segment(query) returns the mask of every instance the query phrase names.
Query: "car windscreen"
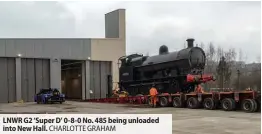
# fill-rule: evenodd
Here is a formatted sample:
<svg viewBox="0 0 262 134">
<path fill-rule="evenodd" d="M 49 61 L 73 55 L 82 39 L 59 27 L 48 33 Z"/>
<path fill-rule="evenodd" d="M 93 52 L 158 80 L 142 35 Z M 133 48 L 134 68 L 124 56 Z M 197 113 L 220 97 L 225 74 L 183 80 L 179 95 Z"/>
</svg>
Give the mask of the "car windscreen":
<svg viewBox="0 0 262 134">
<path fill-rule="evenodd" d="M 50 89 L 43 89 L 41 90 L 40 90 L 39 94 L 44 94 L 52 92 L 52 90 Z"/>
</svg>

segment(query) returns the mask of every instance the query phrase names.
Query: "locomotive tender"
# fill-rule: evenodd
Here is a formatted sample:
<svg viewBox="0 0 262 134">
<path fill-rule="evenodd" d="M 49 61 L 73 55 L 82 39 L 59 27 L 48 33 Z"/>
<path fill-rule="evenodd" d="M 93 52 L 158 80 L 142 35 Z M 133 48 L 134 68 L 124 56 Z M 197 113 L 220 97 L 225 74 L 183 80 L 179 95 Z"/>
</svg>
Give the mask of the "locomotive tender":
<svg viewBox="0 0 262 134">
<path fill-rule="evenodd" d="M 127 91 L 131 96 L 140 95 L 147 95 L 149 92 L 149 87 L 150 89 L 153 83 L 157 86 L 159 93 L 174 93 L 181 92 L 186 93 L 190 92 L 194 90 L 194 84 L 190 84 L 186 82 L 187 76 L 188 74 L 195 75 L 202 75 L 205 66 L 206 58 L 205 53 L 202 48 L 196 47 L 194 45 L 194 39 L 190 38 L 186 40 L 187 42 L 187 48 L 183 49 L 179 51 L 171 52 L 168 51 L 168 47 L 164 45 L 159 48 L 159 55 L 151 56 L 145 56 L 138 54 L 133 54 L 119 58 L 121 64 L 119 68 L 119 85 L 120 91 Z"/>
</svg>

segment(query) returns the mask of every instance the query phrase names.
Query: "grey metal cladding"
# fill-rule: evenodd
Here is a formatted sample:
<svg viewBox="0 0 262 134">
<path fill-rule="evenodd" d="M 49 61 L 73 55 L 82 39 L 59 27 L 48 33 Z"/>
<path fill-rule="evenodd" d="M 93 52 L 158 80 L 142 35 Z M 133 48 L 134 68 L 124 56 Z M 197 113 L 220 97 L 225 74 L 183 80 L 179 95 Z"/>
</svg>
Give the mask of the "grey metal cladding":
<svg viewBox="0 0 262 134">
<path fill-rule="evenodd" d="M 112 61 L 108 62 L 108 73 L 110 74 L 107 74 L 111 76 L 111 80 L 110 83 L 107 84 L 110 84 L 110 89 L 107 91 L 109 91 L 108 94 L 112 94 L 112 90 L 111 90 L 113 86 L 114 86 L 112 82 L 113 82 L 112 79 L 112 62 L 110 62 Z"/>
<path fill-rule="evenodd" d="M 6 45 L 5 47 L 6 41 L 4 40 L 0 40 L 0 57 L 2 57 L 6 56 Z"/>
<path fill-rule="evenodd" d="M 27 66 L 26 59 L 21 59 L 21 86 L 22 86 L 21 88 L 22 100 L 27 101 L 28 96 L 27 93 L 27 84 L 28 86 L 27 82 L 28 84 L 27 79 Z"/>
<path fill-rule="evenodd" d="M 33 101 L 33 98 L 36 92 L 34 91 L 36 90 L 35 87 L 35 75 L 36 77 L 35 70 L 35 66 L 33 65 L 35 65 L 34 61 L 35 63 L 34 59 L 26 59 L 27 69 L 26 67 L 27 73 L 27 89 L 23 89 L 28 91 L 25 92 L 27 92 L 27 96 L 26 100 L 29 101 Z"/>
<path fill-rule="evenodd" d="M 16 57 L 18 53 L 19 54 L 22 54 L 22 57 L 27 58 L 52 58 L 73 59 L 77 59 L 81 60 L 86 59 L 91 56 L 91 40 L 89 39 L 35 39 L 31 38 L 33 39 L 0 39 L 0 56 L 3 57 Z"/>
<path fill-rule="evenodd" d="M 90 99 L 91 97 L 91 92 L 90 94 L 91 86 L 91 77 L 92 79 L 91 75 L 91 71 L 90 67 L 91 69 L 91 65 L 90 61 L 86 61 L 85 76 L 86 76 L 85 79 L 85 83 L 86 89 L 85 87 L 86 92 L 85 90 L 85 95 L 86 99 Z"/>
<path fill-rule="evenodd" d="M 16 92 L 15 81 L 16 83 L 15 76 L 15 59 L 13 58 L 0 58 L 0 86 L 1 84 L 0 89 L 1 93 L 0 94 L 0 103 L 14 102 L 16 98 Z"/>
<path fill-rule="evenodd" d="M 22 99 L 27 102 L 29 101 L 33 101 L 33 98 L 36 93 L 42 88 L 49 88 L 50 86 L 50 75 L 49 77 L 50 71 L 49 60 L 45 59 L 38 59 L 28 58 L 25 58 L 21 59 L 21 67 L 22 72 L 21 76 L 22 78 L 21 82 L 22 88 L 21 90 L 22 94 Z"/>
<path fill-rule="evenodd" d="M 90 98 L 95 99 L 102 98 L 106 98 L 108 93 L 109 95 L 110 93 L 111 96 L 111 92 L 109 93 L 108 92 L 108 75 L 111 75 L 111 62 L 105 61 L 91 61 L 90 64 L 90 84 L 91 88 L 90 88 L 93 92 L 93 94 L 90 94 Z"/>
<path fill-rule="evenodd" d="M 8 102 L 15 102 L 16 100 L 16 71 L 15 58 L 7 58 L 7 68 L 8 84 Z"/>
<path fill-rule="evenodd" d="M 95 82 L 94 80 L 95 87 L 94 91 L 95 89 L 95 98 L 101 98 L 101 89 L 100 85 L 101 87 L 100 82 L 100 66 L 99 61 L 95 61 L 94 64 L 94 74 Z"/>
<path fill-rule="evenodd" d="M 43 68 L 42 73 L 42 88 L 49 88 L 50 86 L 50 61 L 46 59 L 41 61 L 43 62 L 42 63 L 43 67 L 41 68 Z"/>
<path fill-rule="evenodd" d="M 0 73 L 1 71 L 0 79 L 1 91 L 0 98 L 0 102 L 3 103 L 8 102 L 8 86 L 7 82 L 8 84 L 7 79 L 8 79 L 7 72 L 7 59 L 5 58 L 0 58 Z"/>
<path fill-rule="evenodd" d="M 36 90 L 35 88 L 36 91 L 34 92 L 38 92 L 42 87 L 43 89 L 42 85 L 43 86 L 42 80 L 43 76 L 42 69 L 43 71 L 43 64 L 42 60 L 36 59 L 35 62 L 35 84 Z"/>
<path fill-rule="evenodd" d="M 92 93 L 90 93 L 90 98 L 93 99 L 95 98 L 95 89 L 94 84 L 95 86 L 94 81 L 95 81 L 94 72 L 94 61 L 90 61 L 90 91 L 91 89 Z"/>
<path fill-rule="evenodd" d="M 106 87 L 107 83 L 107 79 L 106 64 L 107 66 L 106 62 L 100 62 L 100 79 L 101 85 L 100 83 L 101 91 L 101 98 L 106 98 L 107 91 Z"/>
<path fill-rule="evenodd" d="M 105 33 L 106 38 L 119 38 L 119 10 L 114 10 L 116 11 L 113 11 L 105 15 Z"/>
<path fill-rule="evenodd" d="M 50 86 L 50 64 L 49 60 L 45 59 L 35 59 L 35 91 L 36 93 L 40 91 L 41 88 L 49 88 Z"/>
</svg>

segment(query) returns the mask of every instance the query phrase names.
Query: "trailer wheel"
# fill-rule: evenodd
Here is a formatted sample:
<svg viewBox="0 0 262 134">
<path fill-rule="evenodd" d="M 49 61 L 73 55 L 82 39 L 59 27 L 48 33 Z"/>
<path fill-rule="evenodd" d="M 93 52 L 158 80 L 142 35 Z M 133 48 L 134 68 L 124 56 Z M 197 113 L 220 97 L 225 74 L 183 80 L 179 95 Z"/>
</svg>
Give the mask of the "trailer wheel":
<svg viewBox="0 0 262 134">
<path fill-rule="evenodd" d="M 187 101 L 187 107 L 191 109 L 194 109 L 199 108 L 200 103 L 199 102 L 197 99 L 198 98 L 192 97 L 190 97 Z"/>
<path fill-rule="evenodd" d="M 173 100 L 173 107 L 177 108 L 181 108 L 182 107 L 182 103 L 180 97 L 174 97 Z"/>
<path fill-rule="evenodd" d="M 227 98 L 223 99 L 221 103 L 222 105 L 222 109 L 225 111 L 231 111 L 235 110 L 236 107 L 235 100 L 234 100 L 231 98 Z"/>
<path fill-rule="evenodd" d="M 147 101 L 148 101 L 148 105 L 151 107 L 153 107 L 153 103 L 151 103 L 151 97 L 149 97 Z"/>
<path fill-rule="evenodd" d="M 168 102 L 169 104 L 168 99 L 167 97 L 160 97 L 159 103 L 161 107 L 165 107 L 168 106 Z"/>
<path fill-rule="evenodd" d="M 245 99 L 242 104 L 242 110 L 244 110 L 246 112 L 255 112 L 257 109 L 257 102 L 255 100 L 251 99 Z"/>
<path fill-rule="evenodd" d="M 210 98 L 206 98 L 205 100 L 204 98 L 203 107 L 208 110 L 212 110 L 216 108 L 216 104 L 214 100 L 215 99 Z"/>
</svg>

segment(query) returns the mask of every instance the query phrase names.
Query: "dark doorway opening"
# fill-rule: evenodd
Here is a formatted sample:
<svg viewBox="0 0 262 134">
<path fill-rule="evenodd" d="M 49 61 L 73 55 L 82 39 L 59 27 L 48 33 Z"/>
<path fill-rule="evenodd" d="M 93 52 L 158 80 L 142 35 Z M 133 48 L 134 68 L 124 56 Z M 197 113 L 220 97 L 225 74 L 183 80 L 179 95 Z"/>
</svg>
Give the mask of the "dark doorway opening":
<svg viewBox="0 0 262 134">
<path fill-rule="evenodd" d="M 82 90 L 83 86 L 82 82 L 83 76 L 83 67 L 84 61 L 78 60 L 61 60 L 61 83 L 62 93 L 64 93 L 66 97 L 66 99 L 74 100 L 78 100 L 82 99 Z"/>
</svg>

